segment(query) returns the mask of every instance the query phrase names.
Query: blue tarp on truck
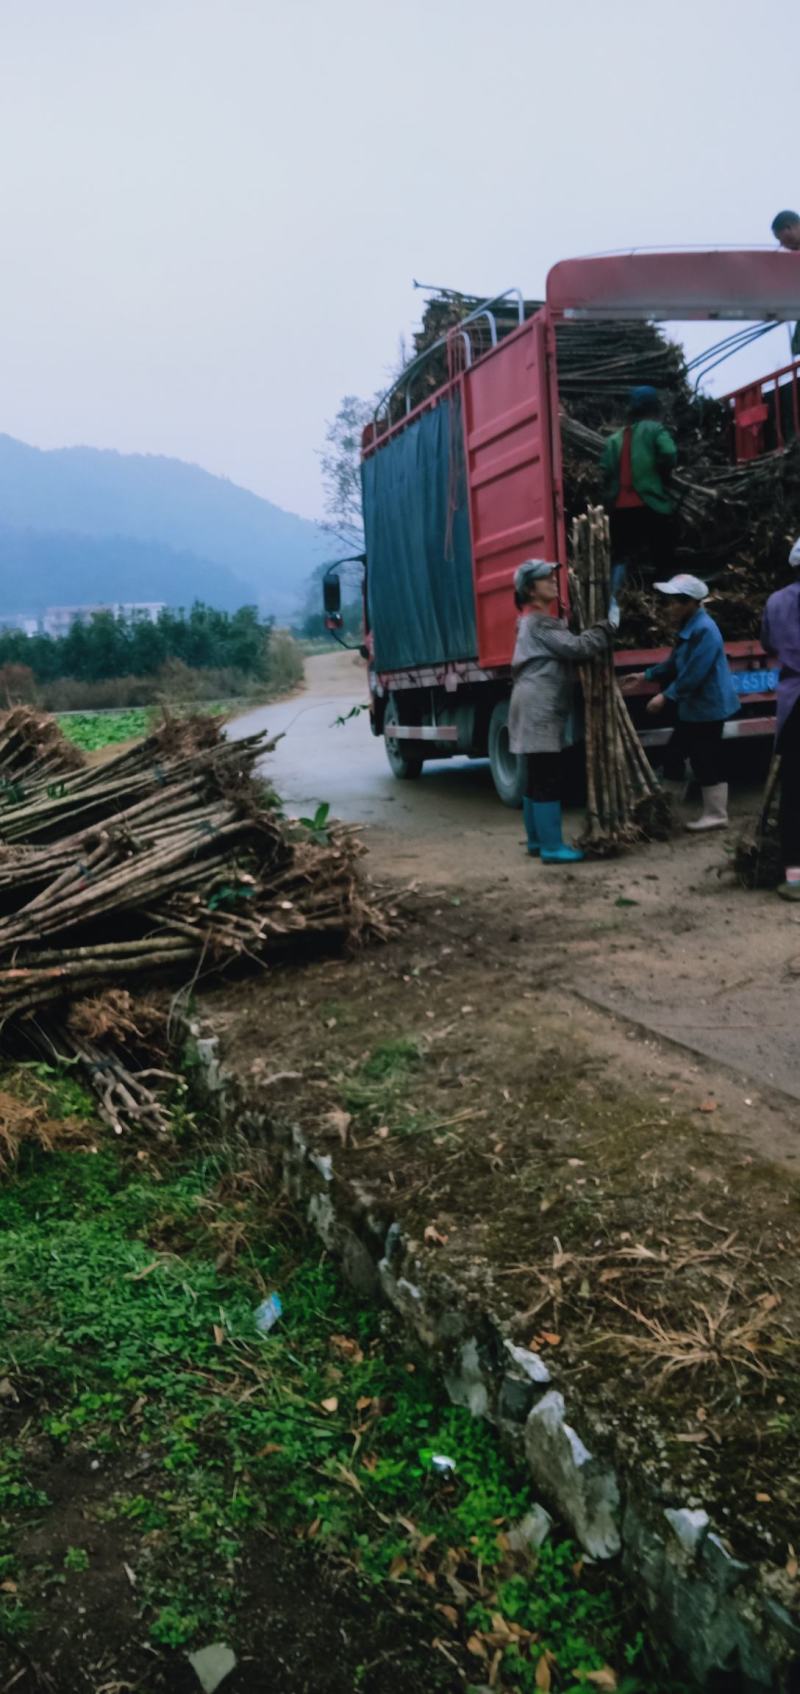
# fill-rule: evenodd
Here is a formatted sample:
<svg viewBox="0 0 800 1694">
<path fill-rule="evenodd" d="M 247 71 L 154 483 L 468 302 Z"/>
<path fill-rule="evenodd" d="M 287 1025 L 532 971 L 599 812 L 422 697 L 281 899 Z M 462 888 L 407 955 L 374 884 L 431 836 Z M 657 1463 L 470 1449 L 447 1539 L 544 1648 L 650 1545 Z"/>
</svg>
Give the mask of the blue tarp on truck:
<svg viewBox="0 0 800 1694">
<path fill-rule="evenodd" d="M 363 507 L 367 557 L 367 601 L 377 669 L 384 671 L 477 657 L 477 640 L 469 520 L 466 503 L 461 408 L 457 397 L 445 399 L 371 454 L 362 463 Z"/>
</svg>

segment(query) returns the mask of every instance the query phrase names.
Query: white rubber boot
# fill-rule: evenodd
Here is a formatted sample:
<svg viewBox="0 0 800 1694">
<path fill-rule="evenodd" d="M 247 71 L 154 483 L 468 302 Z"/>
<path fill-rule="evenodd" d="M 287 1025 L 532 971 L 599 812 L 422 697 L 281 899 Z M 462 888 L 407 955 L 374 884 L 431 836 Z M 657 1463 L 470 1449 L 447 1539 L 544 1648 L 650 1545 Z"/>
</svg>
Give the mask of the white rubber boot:
<svg viewBox="0 0 800 1694">
<path fill-rule="evenodd" d="M 726 782 L 701 790 L 703 806 L 702 814 L 699 819 L 687 823 L 686 828 L 691 831 L 701 831 L 726 827 L 728 823 L 728 786 Z"/>
</svg>

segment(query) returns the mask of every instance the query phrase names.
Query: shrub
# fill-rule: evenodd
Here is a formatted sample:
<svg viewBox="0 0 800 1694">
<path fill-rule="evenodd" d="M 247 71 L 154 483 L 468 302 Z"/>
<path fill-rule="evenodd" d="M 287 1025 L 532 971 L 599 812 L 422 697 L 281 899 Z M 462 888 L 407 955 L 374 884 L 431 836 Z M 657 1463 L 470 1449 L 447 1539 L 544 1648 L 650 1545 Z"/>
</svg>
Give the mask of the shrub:
<svg viewBox="0 0 800 1694">
<path fill-rule="evenodd" d="M 268 655 L 268 683 L 270 692 L 276 694 L 285 693 L 298 686 L 302 682 L 304 672 L 302 652 L 297 642 L 287 629 L 274 629 L 271 633 Z"/>
</svg>

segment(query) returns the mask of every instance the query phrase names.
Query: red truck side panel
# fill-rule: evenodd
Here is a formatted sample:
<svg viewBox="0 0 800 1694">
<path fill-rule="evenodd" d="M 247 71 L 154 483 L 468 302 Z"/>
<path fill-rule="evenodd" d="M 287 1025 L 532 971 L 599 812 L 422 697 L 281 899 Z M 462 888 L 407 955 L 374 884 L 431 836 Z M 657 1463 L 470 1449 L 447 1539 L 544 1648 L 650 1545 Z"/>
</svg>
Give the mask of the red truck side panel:
<svg viewBox="0 0 800 1694">
<path fill-rule="evenodd" d="M 736 463 L 747 462 L 765 453 L 784 449 L 788 442 L 800 437 L 800 359 L 790 363 L 724 396 L 732 410 Z"/>
<path fill-rule="evenodd" d="M 478 635 L 478 664 L 486 668 L 510 663 L 517 625 L 511 584 L 516 567 L 528 556 L 558 559 L 550 423 L 546 315 L 540 312 L 463 374 L 463 412 Z"/>
</svg>

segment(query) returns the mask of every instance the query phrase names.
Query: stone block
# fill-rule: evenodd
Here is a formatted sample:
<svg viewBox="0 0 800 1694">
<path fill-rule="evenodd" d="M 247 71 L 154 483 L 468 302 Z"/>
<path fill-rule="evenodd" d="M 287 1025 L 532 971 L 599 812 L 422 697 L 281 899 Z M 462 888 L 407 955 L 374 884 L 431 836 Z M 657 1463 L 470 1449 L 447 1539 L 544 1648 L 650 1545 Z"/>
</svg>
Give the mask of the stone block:
<svg viewBox="0 0 800 1694">
<path fill-rule="evenodd" d="M 515 1372 L 506 1372 L 503 1377 L 498 1399 L 498 1415 L 501 1420 L 515 1424 L 524 1424 L 538 1397 L 537 1391 L 529 1378 Z"/>
<path fill-rule="evenodd" d="M 510 1550 L 523 1553 L 528 1550 L 535 1550 L 542 1546 L 549 1534 L 552 1527 L 553 1519 L 543 1506 L 536 1503 L 526 1515 L 506 1533 Z"/>
<path fill-rule="evenodd" d="M 341 1248 L 341 1260 L 343 1273 L 348 1283 L 358 1294 L 367 1299 L 375 1299 L 379 1289 L 379 1276 L 375 1260 L 367 1248 L 353 1230 L 344 1230 Z"/>
<path fill-rule="evenodd" d="M 479 1356 L 477 1340 L 473 1337 L 463 1343 L 459 1351 L 456 1367 L 445 1373 L 445 1384 L 451 1401 L 456 1405 L 467 1407 L 475 1417 L 485 1417 L 489 1409 L 490 1398 Z"/>
<path fill-rule="evenodd" d="M 528 1416 L 525 1433 L 526 1458 L 534 1478 L 571 1526 L 586 1551 L 595 1558 L 612 1558 L 620 1549 L 619 1511 L 620 1503 L 616 1475 L 608 1465 L 592 1456 L 576 1433 L 565 1421 L 563 1396 L 553 1390 L 545 1394 Z"/>
<path fill-rule="evenodd" d="M 551 1382 L 551 1376 L 549 1369 L 539 1354 L 533 1350 L 506 1340 L 505 1347 L 515 1364 L 532 1383 L 543 1387 Z"/>
<path fill-rule="evenodd" d="M 668 1521 L 684 1555 L 689 1560 L 693 1561 L 708 1530 L 710 1521 L 707 1513 L 703 1509 L 677 1508 L 666 1508 L 664 1514 Z"/>
<path fill-rule="evenodd" d="M 749 1567 L 734 1557 L 724 1545 L 718 1534 L 709 1532 L 703 1543 L 701 1557 L 710 1581 L 719 1594 L 726 1594 L 743 1581 L 749 1573 Z"/>
</svg>

